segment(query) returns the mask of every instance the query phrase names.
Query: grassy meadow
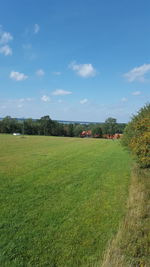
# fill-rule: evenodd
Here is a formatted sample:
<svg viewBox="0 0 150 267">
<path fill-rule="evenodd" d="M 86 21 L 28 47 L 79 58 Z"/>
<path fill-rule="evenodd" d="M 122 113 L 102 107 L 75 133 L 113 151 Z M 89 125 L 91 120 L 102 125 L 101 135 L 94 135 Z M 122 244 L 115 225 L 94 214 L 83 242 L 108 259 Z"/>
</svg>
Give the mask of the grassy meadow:
<svg viewBox="0 0 150 267">
<path fill-rule="evenodd" d="M 78 266 L 93 266 L 102 260 L 103 255 L 109 241 L 116 233 L 122 218 L 126 211 L 125 209 L 130 181 L 130 175 L 131 159 L 129 153 L 122 148 L 119 141 L 91 139 L 49 137 L 27 136 L 23 138 L 20 136 L 4 135 L 0 135 L 0 186 L 1 190 L 0 201 L 1 216 L 0 221 L 1 237 L 0 241 L 1 253 L 1 259 L 0 266 L 10 266 L 14 267 L 29 266 L 73 267 Z"/>
</svg>

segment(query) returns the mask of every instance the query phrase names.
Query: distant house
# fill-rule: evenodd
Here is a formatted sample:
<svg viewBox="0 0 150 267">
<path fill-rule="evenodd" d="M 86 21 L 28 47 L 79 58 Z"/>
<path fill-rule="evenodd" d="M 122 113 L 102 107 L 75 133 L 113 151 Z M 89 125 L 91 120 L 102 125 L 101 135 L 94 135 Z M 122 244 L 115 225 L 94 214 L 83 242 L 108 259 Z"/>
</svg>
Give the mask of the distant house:
<svg viewBox="0 0 150 267">
<path fill-rule="evenodd" d="M 108 134 L 104 134 L 102 137 L 102 138 L 109 139 L 117 139 L 121 138 L 123 134 L 117 133 L 113 134 L 115 135 Z M 82 131 L 82 134 L 81 132 L 80 137 L 83 137 L 81 138 L 86 137 L 92 137 L 92 132 L 91 130 L 86 130 L 88 131 Z M 99 138 L 100 136 L 100 134 L 97 134 L 93 135 L 94 138 Z"/>
<path fill-rule="evenodd" d="M 103 138 L 108 139 L 118 139 L 122 137 L 122 134 L 116 133 L 114 135 L 106 134 L 103 135 Z"/>
<path fill-rule="evenodd" d="M 81 132 L 80 137 L 91 137 L 92 135 L 92 134 L 91 130 L 86 130 L 88 131 L 82 131 L 82 134 Z"/>
<path fill-rule="evenodd" d="M 121 138 L 123 134 L 117 133 L 113 135 L 115 136 L 112 138 L 116 139 L 120 139 Z"/>
<path fill-rule="evenodd" d="M 108 139 L 113 139 L 113 135 L 108 134 L 104 134 L 103 137 L 103 138 Z"/>
</svg>

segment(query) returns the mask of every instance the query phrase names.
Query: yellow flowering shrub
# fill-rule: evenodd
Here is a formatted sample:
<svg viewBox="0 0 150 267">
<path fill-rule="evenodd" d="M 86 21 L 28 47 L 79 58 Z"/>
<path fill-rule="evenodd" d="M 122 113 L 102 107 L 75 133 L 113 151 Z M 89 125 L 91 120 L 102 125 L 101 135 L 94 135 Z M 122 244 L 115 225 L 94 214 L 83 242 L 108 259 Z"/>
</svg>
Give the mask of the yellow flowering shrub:
<svg viewBox="0 0 150 267">
<path fill-rule="evenodd" d="M 150 166 L 150 104 L 148 104 L 142 108 L 138 113 L 137 115 L 133 117 L 131 121 L 127 126 L 124 132 L 123 140 L 122 141 L 124 145 L 128 146 L 131 150 L 137 157 L 138 162 L 142 168 L 149 168 Z"/>
</svg>

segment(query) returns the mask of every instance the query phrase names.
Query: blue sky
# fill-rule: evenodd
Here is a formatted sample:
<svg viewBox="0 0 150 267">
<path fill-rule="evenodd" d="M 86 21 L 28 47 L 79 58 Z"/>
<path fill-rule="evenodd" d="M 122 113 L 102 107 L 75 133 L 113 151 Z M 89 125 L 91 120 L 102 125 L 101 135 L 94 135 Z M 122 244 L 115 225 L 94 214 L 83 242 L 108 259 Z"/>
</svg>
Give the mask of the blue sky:
<svg viewBox="0 0 150 267">
<path fill-rule="evenodd" d="M 116 0 L 28 0 L 1 0 L 0 15 L 0 118 L 8 115 L 15 117 L 26 117 L 39 118 L 44 115 L 50 115 L 51 119 L 66 120 L 103 121 L 110 116 L 116 118 L 118 122 L 128 122 L 133 114 L 141 107 L 150 100 L 150 55 L 149 51 L 150 45 L 150 1 L 146 0 L 128 0 L 124 1 Z"/>
</svg>

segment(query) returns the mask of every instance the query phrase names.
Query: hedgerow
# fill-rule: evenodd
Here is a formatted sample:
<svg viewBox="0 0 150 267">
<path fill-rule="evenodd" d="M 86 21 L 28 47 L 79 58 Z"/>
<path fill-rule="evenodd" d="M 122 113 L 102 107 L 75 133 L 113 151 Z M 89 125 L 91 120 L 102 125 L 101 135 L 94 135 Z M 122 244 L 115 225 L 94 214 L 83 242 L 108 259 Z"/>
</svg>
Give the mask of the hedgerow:
<svg viewBox="0 0 150 267">
<path fill-rule="evenodd" d="M 128 124 L 125 129 L 124 134 L 122 139 L 122 143 L 130 148 L 132 152 L 136 155 L 139 165 L 144 168 L 149 168 L 150 166 L 150 104 L 146 104 L 143 108 L 141 108 L 136 116 L 133 116 L 132 120 Z"/>
</svg>

